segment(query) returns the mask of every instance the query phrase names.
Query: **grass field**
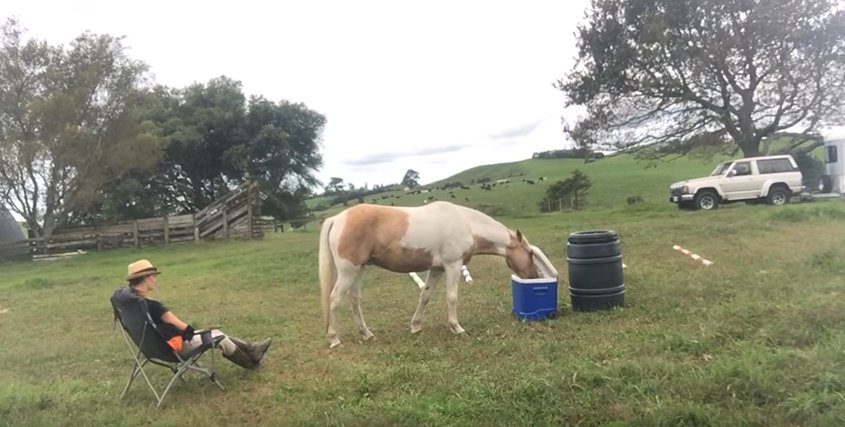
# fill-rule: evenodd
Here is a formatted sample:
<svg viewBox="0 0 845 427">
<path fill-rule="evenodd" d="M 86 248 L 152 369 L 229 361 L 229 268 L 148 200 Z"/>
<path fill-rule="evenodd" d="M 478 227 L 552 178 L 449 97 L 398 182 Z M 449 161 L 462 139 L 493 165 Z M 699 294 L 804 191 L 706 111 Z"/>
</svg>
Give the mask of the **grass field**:
<svg viewBox="0 0 845 427">
<path fill-rule="evenodd" d="M 560 315 L 556 319 L 525 323 L 512 317 L 509 273 L 502 258 L 478 257 L 469 265 L 476 283 L 461 287 L 459 314 L 466 336 L 452 336 L 445 321 L 444 286 L 437 287 L 419 335 L 409 334 L 409 323 L 419 292 L 408 276 L 369 269 L 363 289 L 363 313 L 378 341 L 359 343 L 348 304 L 338 314 L 343 347 L 329 351 L 322 330 L 316 268 L 318 228 L 265 236 L 264 240 L 191 244 L 87 254 L 60 262 L 0 264 L 0 425 L 313 425 L 317 426 L 436 425 L 473 426 L 506 425 L 845 426 L 845 302 L 842 277 L 845 273 L 845 206 L 839 200 L 781 207 L 733 205 L 711 212 L 682 212 L 655 196 L 654 202 L 572 213 L 503 217 L 504 224 L 521 230 L 548 255 L 561 273 L 559 296 Z M 194 375 L 174 388 L 160 411 L 143 383 L 136 382 L 124 401 L 117 398 L 130 372 L 131 358 L 111 318 L 108 296 L 122 281 L 128 262 L 148 257 L 163 270 L 155 296 L 194 326 L 221 324 L 228 333 L 250 339 L 275 338 L 262 369 L 244 372 L 217 355 L 213 361 L 227 392 Z M 569 307 L 565 245 L 569 232 L 606 227 L 620 232 L 625 263 L 626 307 L 605 312 L 576 314 Z M 688 247 L 715 262 L 707 268 L 671 249 L 673 243 Z M 159 381 L 165 380 L 164 369 L 154 370 Z M 603 196 L 596 185 L 596 205 Z"/>
</svg>

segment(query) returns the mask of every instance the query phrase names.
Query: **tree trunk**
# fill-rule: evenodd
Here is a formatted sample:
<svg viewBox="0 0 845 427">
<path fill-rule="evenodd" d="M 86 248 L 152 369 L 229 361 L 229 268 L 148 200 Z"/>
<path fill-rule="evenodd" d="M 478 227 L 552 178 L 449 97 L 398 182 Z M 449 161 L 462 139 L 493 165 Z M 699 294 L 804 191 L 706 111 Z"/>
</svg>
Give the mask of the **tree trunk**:
<svg viewBox="0 0 845 427">
<path fill-rule="evenodd" d="M 25 219 L 29 228 L 30 235 L 29 238 L 37 238 L 42 237 L 43 232 L 40 226 L 37 221 L 34 217 L 27 217 Z"/>
<path fill-rule="evenodd" d="M 735 141 L 743 153 L 743 156 L 747 158 L 750 157 L 756 157 L 760 155 L 759 146 L 759 142 L 753 138 L 748 139 Z"/>
</svg>

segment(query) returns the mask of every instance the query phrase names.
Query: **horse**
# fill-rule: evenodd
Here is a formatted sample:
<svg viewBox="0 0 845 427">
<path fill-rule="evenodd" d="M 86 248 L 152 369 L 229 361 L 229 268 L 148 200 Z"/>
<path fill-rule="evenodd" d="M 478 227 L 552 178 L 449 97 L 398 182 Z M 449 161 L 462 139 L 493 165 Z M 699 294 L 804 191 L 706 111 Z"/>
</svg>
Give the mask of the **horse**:
<svg viewBox="0 0 845 427">
<path fill-rule="evenodd" d="M 413 334 L 420 332 L 422 316 L 436 282 L 445 274 L 447 290 L 446 295 L 448 324 L 454 334 L 466 333 L 458 322 L 457 309 L 458 287 L 462 267 L 475 255 L 495 255 L 504 257 L 509 268 L 516 274 L 525 279 L 538 278 L 539 274 L 533 259 L 532 247 L 525 236 L 518 230 L 514 231 L 480 211 L 443 201 L 438 201 L 418 207 L 396 207 L 362 204 L 356 205 L 324 220 L 321 229 L 319 245 L 319 274 L 323 318 L 330 349 L 341 344 L 335 326 L 335 313 L 344 294 L 349 296 L 355 321 L 364 341 L 375 338 L 364 321 L 360 305 L 362 278 L 365 266 L 374 265 L 390 271 L 404 273 L 428 271 L 410 327 Z"/>
</svg>

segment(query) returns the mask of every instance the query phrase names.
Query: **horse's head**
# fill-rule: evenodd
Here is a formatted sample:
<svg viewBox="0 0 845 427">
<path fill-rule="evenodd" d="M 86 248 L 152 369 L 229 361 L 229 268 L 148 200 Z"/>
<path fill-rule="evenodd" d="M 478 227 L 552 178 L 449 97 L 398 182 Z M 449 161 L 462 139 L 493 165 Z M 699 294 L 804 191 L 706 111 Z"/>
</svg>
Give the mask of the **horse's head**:
<svg viewBox="0 0 845 427">
<path fill-rule="evenodd" d="M 532 279 L 540 277 L 533 259 L 533 254 L 532 249 L 527 239 L 518 229 L 515 234 L 510 235 L 510 241 L 507 246 L 506 253 L 506 262 L 510 269 L 518 276 L 523 279 Z"/>
</svg>

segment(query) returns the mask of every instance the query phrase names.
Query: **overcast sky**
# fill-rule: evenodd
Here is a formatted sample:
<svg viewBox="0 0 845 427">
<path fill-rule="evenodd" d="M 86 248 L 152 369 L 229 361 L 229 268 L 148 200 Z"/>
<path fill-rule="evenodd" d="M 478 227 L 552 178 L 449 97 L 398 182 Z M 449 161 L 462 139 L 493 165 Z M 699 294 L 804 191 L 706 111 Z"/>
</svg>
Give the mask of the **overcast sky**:
<svg viewBox="0 0 845 427">
<path fill-rule="evenodd" d="M 399 182 L 408 168 L 419 171 L 421 184 L 436 181 L 477 165 L 529 159 L 533 152 L 565 147 L 561 118 L 565 115 L 563 94 L 551 86 L 574 65 L 576 24 L 582 19 L 588 0 L 498 1 L 366 1 L 221 1 L 149 0 L 142 2 L 87 0 L 1 0 L 0 15 L 18 17 L 29 36 L 64 45 L 84 31 L 122 36 L 132 58 L 148 63 L 157 83 L 178 88 L 224 75 L 242 82 L 245 95 L 262 95 L 270 100 L 300 102 L 328 117 L 323 136 L 324 166 L 317 176 L 325 183 L 334 175 L 358 186 Z"/>
</svg>

